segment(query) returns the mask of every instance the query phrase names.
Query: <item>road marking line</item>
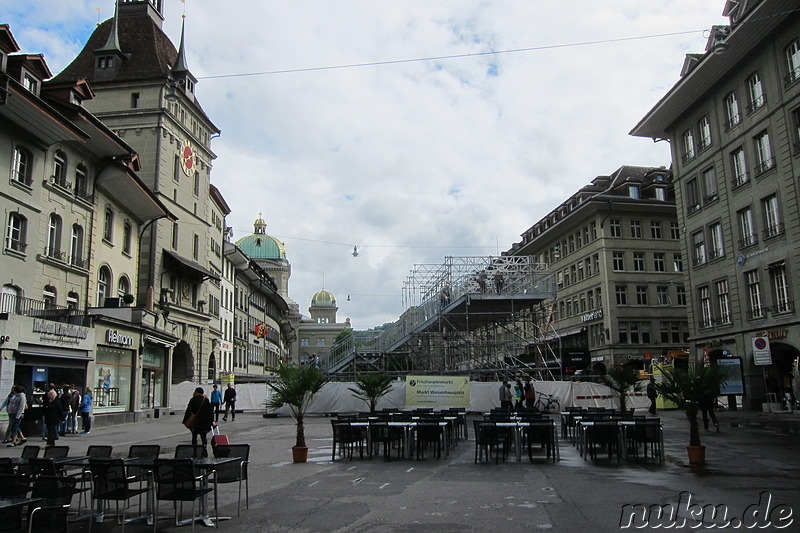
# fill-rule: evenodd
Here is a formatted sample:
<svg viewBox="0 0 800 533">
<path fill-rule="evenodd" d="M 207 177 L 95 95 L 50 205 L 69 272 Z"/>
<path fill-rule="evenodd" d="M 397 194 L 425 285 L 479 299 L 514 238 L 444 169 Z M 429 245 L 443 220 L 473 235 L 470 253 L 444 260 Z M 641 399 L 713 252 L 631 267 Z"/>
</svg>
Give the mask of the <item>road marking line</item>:
<svg viewBox="0 0 800 533">
<path fill-rule="evenodd" d="M 317 484 L 318 482 L 319 484 L 319 481 L 315 481 L 306 486 L 311 487 Z"/>
<path fill-rule="evenodd" d="M 385 483 L 379 487 L 379 490 L 384 488 L 389 485 L 391 484 L 389 483 Z"/>
</svg>

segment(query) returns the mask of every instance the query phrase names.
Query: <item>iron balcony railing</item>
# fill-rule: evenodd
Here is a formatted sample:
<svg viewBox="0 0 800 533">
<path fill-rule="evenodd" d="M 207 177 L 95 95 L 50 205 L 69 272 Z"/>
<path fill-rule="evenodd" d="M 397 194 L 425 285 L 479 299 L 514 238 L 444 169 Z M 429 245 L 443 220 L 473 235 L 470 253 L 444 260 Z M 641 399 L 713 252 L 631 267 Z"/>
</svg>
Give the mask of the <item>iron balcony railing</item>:
<svg viewBox="0 0 800 533">
<path fill-rule="evenodd" d="M 75 307 L 70 307 L 51 304 L 41 300 L 35 300 L 7 293 L 4 293 L 0 295 L 0 313 L 4 313 L 41 318 L 57 322 L 68 323 L 76 325 L 82 325 L 85 318 L 85 312 Z"/>
</svg>

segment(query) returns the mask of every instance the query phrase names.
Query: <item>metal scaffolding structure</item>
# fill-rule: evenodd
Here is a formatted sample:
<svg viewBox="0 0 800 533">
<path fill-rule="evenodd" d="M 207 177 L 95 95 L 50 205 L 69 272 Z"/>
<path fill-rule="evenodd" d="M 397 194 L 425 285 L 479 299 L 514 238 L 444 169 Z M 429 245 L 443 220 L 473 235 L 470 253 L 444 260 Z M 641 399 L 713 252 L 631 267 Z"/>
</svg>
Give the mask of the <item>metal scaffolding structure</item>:
<svg viewBox="0 0 800 533">
<path fill-rule="evenodd" d="M 404 314 L 377 338 L 348 341 L 351 345 L 334 347 L 321 357 L 322 366 L 331 374 L 379 369 L 428 373 L 469 373 L 476 379 L 495 379 L 519 372 L 532 374 L 539 379 L 552 379 L 552 366 L 560 365 L 552 349 L 548 353 L 547 332 L 541 327 L 543 302 L 555 299 L 555 282 L 545 265 L 534 263 L 531 256 L 469 256 L 465 257 L 446 257 L 444 264 L 416 264 L 403 284 Z"/>
</svg>

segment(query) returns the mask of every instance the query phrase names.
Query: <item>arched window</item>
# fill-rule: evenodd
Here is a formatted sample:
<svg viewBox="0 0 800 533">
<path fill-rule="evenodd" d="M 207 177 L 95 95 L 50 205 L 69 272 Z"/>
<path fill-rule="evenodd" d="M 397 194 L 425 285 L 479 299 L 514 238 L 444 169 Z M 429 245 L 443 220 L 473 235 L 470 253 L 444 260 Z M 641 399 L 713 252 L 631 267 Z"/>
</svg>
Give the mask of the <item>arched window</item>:
<svg viewBox="0 0 800 533">
<path fill-rule="evenodd" d="M 30 152 L 26 149 L 18 146 L 14 149 L 14 153 L 12 175 L 12 179 L 17 182 L 25 185 L 30 186 L 32 182 L 32 168 L 33 158 Z"/>
<path fill-rule="evenodd" d="M 111 272 L 107 266 L 102 266 L 98 272 L 97 299 L 96 306 L 101 307 L 105 304 L 105 297 L 109 297 L 109 284 L 111 279 Z"/>
<path fill-rule="evenodd" d="M 45 285 L 43 292 L 43 298 L 45 305 L 45 309 L 51 309 L 56 307 L 57 301 L 57 291 L 55 287 L 51 285 Z"/>
<path fill-rule="evenodd" d="M 127 276 L 123 275 L 119 278 L 117 289 L 117 295 L 122 299 L 125 295 L 130 293 L 130 282 Z"/>
<path fill-rule="evenodd" d="M 63 187 L 66 187 L 67 167 L 67 157 L 65 153 L 60 150 L 56 150 L 54 157 L 54 165 L 53 182 Z"/>
<path fill-rule="evenodd" d="M 67 303 L 67 307 L 72 310 L 76 310 L 79 309 L 79 297 L 78 293 L 74 291 L 70 291 L 67 295 L 66 301 Z"/>
<path fill-rule="evenodd" d="M 86 266 L 85 260 L 83 256 L 83 250 L 84 232 L 82 226 L 76 223 L 72 227 L 69 263 L 74 266 L 81 268 L 85 268 Z"/>
<path fill-rule="evenodd" d="M 13 285 L 5 284 L 2 288 L 2 292 L 0 295 L 0 312 L 5 313 L 15 313 L 21 296 L 21 292 L 19 288 Z"/>
<path fill-rule="evenodd" d="M 46 246 L 45 255 L 52 258 L 60 259 L 61 253 L 61 231 L 62 223 L 61 219 L 57 214 L 52 213 L 49 218 L 47 243 Z"/>
<path fill-rule="evenodd" d="M 7 249 L 20 253 L 25 253 L 27 245 L 26 239 L 27 227 L 27 218 L 18 212 L 13 212 L 9 214 L 7 231 L 6 246 Z"/>
<path fill-rule="evenodd" d="M 130 255 L 131 254 L 132 234 L 132 227 L 129 221 L 125 221 L 123 228 L 123 244 L 122 242 L 123 249 L 123 253 Z"/>
</svg>

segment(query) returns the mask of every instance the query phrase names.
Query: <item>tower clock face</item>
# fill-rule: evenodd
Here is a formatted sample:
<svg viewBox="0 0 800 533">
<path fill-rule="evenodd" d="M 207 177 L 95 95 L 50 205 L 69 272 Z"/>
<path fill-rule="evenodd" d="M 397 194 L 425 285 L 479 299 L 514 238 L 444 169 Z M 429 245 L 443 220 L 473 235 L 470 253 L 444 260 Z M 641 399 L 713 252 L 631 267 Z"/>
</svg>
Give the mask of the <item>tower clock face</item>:
<svg viewBox="0 0 800 533">
<path fill-rule="evenodd" d="M 181 152 L 181 165 L 184 172 L 187 176 L 193 176 L 195 172 L 196 160 L 196 155 L 190 140 L 185 140 Z"/>
</svg>

